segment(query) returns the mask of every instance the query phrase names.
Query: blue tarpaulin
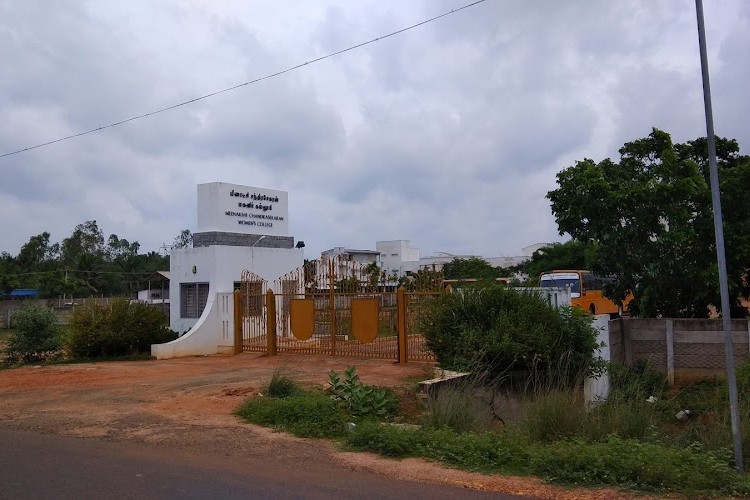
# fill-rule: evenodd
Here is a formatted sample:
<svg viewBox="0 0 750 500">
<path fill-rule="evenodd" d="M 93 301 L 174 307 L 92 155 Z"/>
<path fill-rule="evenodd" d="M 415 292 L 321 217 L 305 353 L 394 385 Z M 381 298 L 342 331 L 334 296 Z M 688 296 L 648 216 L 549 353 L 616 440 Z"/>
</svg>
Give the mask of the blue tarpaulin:
<svg viewBox="0 0 750 500">
<path fill-rule="evenodd" d="M 40 294 L 39 290 L 33 289 L 16 289 L 10 292 L 10 298 L 29 298 L 38 296 Z"/>
</svg>

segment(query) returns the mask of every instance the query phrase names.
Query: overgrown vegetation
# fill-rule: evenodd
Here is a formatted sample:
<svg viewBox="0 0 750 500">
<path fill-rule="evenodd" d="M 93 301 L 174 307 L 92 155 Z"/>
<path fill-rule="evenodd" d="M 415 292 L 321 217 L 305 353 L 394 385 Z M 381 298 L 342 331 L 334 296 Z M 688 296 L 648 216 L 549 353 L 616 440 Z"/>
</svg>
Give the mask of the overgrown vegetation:
<svg viewBox="0 0 750 500">
<path fill-rule="evenodd" d="M 592 353 L 597 346 L 596 333 L 589 317 L 575 309 L 556 310 L 537 294 L 519 292 L 494 283 L 481 283 L 463 289 L 456 293 L 443 295 L 432 302 L 428 313 L 422 316 L 419 328 L 442 367 L 450 370 L 479 372 L 491 379 L 498 379 L 513 371 L 525 371 L 530 382 L 544 385 L 549 379 L 572 385 L 598 368 Z"/>
<path fill-rule="evenodd" d="M 61 331 L 56 316 L 49 308 L 38 306 L 26 306 L 16 311 L 13 315 L 14 330 L 7 337 L 7 346 L 5 350 L 5 363 L 14 364 L 19 362 L 30 363 L 55 359 L 61 356 Z"/>
<path fill-rule="evenodd" d="M 495 413 L 492 389 L 481 385 L 486 379 L 471 376 L 441 389 L 425 407 L 421 425 L 397 426 L 371 412 L 364 416 L 344 399 L 332 396 L 337 392 L 362 385 L 352 367 L 342 375 L 331 373 L 331 389 L 325 392 L 284 389 L 279 397 L 254 397 L 236 412 L 248 421 L 287 431 L 299 436 L 335 438 L 348 449 L 370 451 L 393 457 L 422 457 L 471 471 L 535 475 L 551 482 L 569 485 L 609 486 L 661 493 L 673 492 L 691 496 L 720 495 L 750 496 L 750 478 L 738 474 L 733 470 L 726 384 L 722 381 L 702 381 L 670 395 L 663 376 L 643 364 L 628 368 L 616 365 L 608 367 L 612 385 L 609 399 L 587 405 L 578 389 L 551 384 L 523 394 L 519 402 L 521 410 L 517 417 L 500 420 Z M 749 361 L 738 369 L 738 379 L 744 395 L 750 386 L 750 365 Z M 750 451 L 750 428 L 745 428 L 745 452 Z M 280 377 L 282 387 L 299 387 L 294 381 Z M 686 419 L 677 419 L 678 412 L 691 409 Z M 748 414 L 750 406 L 744 406 L 742 414 Z"/>
<path fill-rule="evenodd" d="M 161 310 L 138 303 L 131 303 L 126 300 L 115 300 L 108 305 L 90 304 L 75 308 L 69 318 L 69 334 L 66 340 L 66 349 L 72 357 L 97 358 L 149 353 L 151 344 L 162 343 L 173 340 L 178 336 L 167 327 L 167 319 Z"/>
</svg>

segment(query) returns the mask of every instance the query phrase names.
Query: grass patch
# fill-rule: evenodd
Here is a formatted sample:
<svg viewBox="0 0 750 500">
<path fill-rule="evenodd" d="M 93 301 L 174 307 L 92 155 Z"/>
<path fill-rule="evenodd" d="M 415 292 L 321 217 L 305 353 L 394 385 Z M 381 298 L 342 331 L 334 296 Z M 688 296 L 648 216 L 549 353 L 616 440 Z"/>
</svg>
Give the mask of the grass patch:
<svg viewBox="0 0 750 500">
<path fill-rule="evenodd" d="M 727 462 L 732 452 L 706 452 L 698 446 L 682 448 L 611 436 L 603 441 L 592 441 L 581 438 L 544 443 L 531 440 L 519 433 L 458 433 L 449 428 L 437 429 L 412 429 L 398 428 L 391 425 L 368 422 L 359 426 L 345 439 L 348 449 L 376 452 L 389 457 L 421 457 L 470 471 L 489 473 L 504 473 L 540 476 L 550 482 L 568 485 L 611 486 L 663 493 L 674 492 L 692 495 L 717 493 L 744 496 L 750 494 L 750 480 L 736 473 Z"/>
<path fill-rule="evenodd" d="M 454 466 L 473 471 L 518 473 L 524 470 L 523 464 L 528 462 L 527 443 L 510 434 L 492 433 L 458 433 L 449 428 L 433 429 L 423 427 L 415 429 L 403 428 L 375 422 L 365 422 L 357 427 L 346 439 L 346 446 L 351 450 L 372 451 L 391 457 L 420 457 L 438 461 Z"/>
<path fill-rule="evenodd" d="M 533 448 L 528 472 L 538 475 L 550 481 L 566 484 L 607 485 L 657 492 L 678 492 L 692 495 L 719 492 L 723 494 L 745 496 L 750 494 L 750 482 L 747 477 L 740 476 L 728 463 L 732 451 L 706 452 L 699 446 L 683 448 L 622 438 L 613 435 L 604 441 L 593 442 L 578 438 Z"/>
<path fill-rule="evenodd" d="M 347 420 L 346 415 L 339 404 L 326 394 L 318 392 L 307 392 L 296 395 L 282 398 L 262 397 L 255 397 L 249 400 L 235 412 L 238 416 L 251 423 L 268 426 L 278 430 L 289 432 L 299 437 L 322 438 L 334 438 L 342 436 L 345 432 Z"/>
</svg>

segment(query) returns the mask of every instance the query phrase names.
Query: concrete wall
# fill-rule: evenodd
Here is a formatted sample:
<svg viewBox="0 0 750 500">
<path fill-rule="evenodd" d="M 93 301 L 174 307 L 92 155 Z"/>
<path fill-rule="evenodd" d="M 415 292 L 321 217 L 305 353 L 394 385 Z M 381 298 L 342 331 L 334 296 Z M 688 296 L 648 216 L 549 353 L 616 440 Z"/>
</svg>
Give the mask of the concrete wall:
<svg viewBox="0 0 750 500">
<path fill-rule="evenodd" d="M 234 328 L 233 307 L 234 293 L 217 293 L 210 294 L 205 309 L 195 325 L 187 334 L 171 342 L 151 345 L 151 355 L 159 359 L 167 359 L 175 357 L 220 354 L 232 354 L 234 350 Z"/>
<path fill-rule="evenodd" d="M 721 320 L 707 319 L 620 319 L 610 322 L 610 346 L 612 360 L 628 365 L 643 361 L 666 375 L 672 384 L 684 384 L 703 377 L 724 376 L 726 371 L 726 358 Z M 735 363 L 739 364 L 750 357 L 750 320 L 731 320 Z"/>
</svg>

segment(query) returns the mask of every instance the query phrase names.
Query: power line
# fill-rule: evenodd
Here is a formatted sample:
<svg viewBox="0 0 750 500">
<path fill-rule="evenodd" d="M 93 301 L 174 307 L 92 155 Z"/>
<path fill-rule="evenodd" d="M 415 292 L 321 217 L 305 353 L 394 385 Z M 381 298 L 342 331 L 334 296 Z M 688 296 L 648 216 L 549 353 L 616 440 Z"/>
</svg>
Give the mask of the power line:
<svg viewBox="0 0 750 500">
<path fill-rule="evenodd" d="M 11 152 L 0 154 L 0 158 L 2 158 L 40 148 L 118 126 L 133 121 L 148 117 L 203 100 L 253 84 L 288 73 L 308 65 L 316 63 L 379 41 L 408 31 L 485 2 L 485 0 L 478 0 L 409 26 L 369 40 L 287 68 L 258 78 L 172 105 L 159 109 L 82 132 L 27 147 Z"/>
</svg>

